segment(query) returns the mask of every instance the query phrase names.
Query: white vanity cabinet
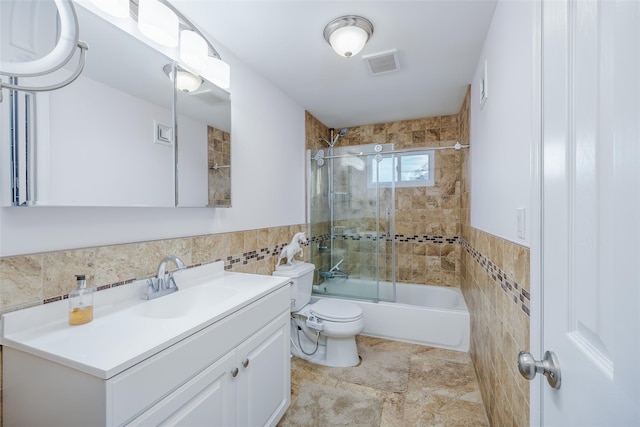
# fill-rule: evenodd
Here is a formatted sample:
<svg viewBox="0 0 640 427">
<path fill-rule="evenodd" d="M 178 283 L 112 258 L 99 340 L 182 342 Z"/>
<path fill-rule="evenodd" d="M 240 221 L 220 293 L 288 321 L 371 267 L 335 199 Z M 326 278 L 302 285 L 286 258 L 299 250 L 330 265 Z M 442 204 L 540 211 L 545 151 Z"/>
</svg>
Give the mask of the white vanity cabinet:
<svg viewBox="0 0 640 427">
<path fill-rule="evenodd" d="M 290 399 L 289 331 L 288 327 L 289 315 L 288 310 L 235 349 L 221 358 L 202 372 L 128 424 L 132 426 L 155 426 L 159 425 L 182 426 L 275 426 L 288 407 Z"/>
<path fill-rule="evenodd" d="M 289 285 L 271 281 L 252 300 L 226 312 L 156 351 L 152 350 L 122 369 L 97 371 L 95 367 L 82 365 L 83 357 L 90 360 L 92 353 L 115 351 L 106 344 L 99 348 L 90 348 L 71 363 L 55 353 L 43 354 L 36 344 L 55 340 L 58 347 L 60 337 L 68 338 L 79 329 L 60 332 L 60 336 L 49 335 L 29 343 L 33 331 L 10 335 L 11 321 L 4 319 L 3 344 L 3 426 L 156 426 L 160 425 L 183 426 L 275 426 L 290 404 Z M 119 345 L 134 345 L 135 331 L 144 330 L 149 326 L 169 330 L 182 320 L 154 318 L 154 322 L 137 324 L 132 319 L 130 329 L 113 331 L 122 335 Z M 252 276 L 236 274 L 227 284 L 237 277 Z"/>
</svg>

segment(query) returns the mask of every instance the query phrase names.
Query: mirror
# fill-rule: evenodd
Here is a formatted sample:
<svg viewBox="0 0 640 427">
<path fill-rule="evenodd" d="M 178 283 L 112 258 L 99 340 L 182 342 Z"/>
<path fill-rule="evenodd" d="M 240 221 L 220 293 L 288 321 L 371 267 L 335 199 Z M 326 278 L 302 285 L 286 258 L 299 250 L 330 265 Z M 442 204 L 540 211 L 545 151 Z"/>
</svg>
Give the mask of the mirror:
<svg viewBox="0 0 640 427">
<path fill-rule="evenodd" d="M 15 154 L 5 149 L 8 130 L 8 105 L 16 101 L 18 120 L 29 124 L 29 132 L 21 132 L 16 144 L 19 148 L 18 165 L 19 199 L 7 196 L 7 182 L 14 179 L 3 172 L 3 205 L 54 206 L 102 206 L 197 207 L 230 205 L 230 168 L 230 150 L 230 95 L 207 81 L 191 93 L 178 92 L 175 97 L 177 126 L 173 125 L 174 90 L 172 81 L 164 71 L 165 66 L 172 67 L 173 61 L 148 45 L 81 6 L 76 6 L 80 30 L 80 39 L 89 45 L 85 69 L 76 81 L 62 89 L 34 94 L 19 92 L 9 101 L 8 90 L 3 90 L 5 97 L 2 107 L 2 161 L 5 166 Z M 210 179 L 209 152 L 216 171 L 227 171 L 226 179 Z M 56 32 L 50 31 L 35 35 L 41 39 L 51 39 Z M 41 22 L 27 24 L 35 33 Z M 219 197 L 223 185 L 229 190 Z M 227 155 L 218 154 L 219 149 Z"/>
<path fill-rule="evenodd" d="M 231 103 L 230 94 L 204 79 L 199 88 L 191 92 L 177 91 L 178 124 L 177 128 L 178 150 L 177 162 L 178 176 L 178 188 L 177 207 L 196 206 L 231 207 L 231 182 L 230 178 L 231 168 Z M 202 167 L 206 175 L 203 180 Z"/>
</svg>

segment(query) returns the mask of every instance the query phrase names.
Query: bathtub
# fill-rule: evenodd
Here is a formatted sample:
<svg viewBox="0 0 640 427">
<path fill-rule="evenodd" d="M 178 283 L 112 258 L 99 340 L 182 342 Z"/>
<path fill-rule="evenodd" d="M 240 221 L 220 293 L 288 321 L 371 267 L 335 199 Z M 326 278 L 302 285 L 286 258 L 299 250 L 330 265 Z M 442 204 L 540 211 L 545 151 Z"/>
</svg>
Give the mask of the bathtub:
<svg viewBox="0 0 640 427">
<path fill-rule="evenodd" d="M 470 331 L 470 316 L 460 289 L 427 285 L 403 284 L 399 282 L 396 286 L 396 295 L 395 302 L 383 301 L 393 299 L 393 285 L 388 282 L 381 282 L 379 292 L 374 282 L 358 279 L 331 279 L 313 289 L 312 303 L 321 298 L 337 298 L 349 301 L 360 306 L 364 314 L 365 324 L 362 334 L 377 337 L 414 343 L 464 352 L 469 351 Z M 352 298 L 348 295 L 363 295 L 371 301 Z M 340 296 L 328 295 L 327 293 L 342 295 Z M 378 297 L 381 302 L 373 302 Z"/>
</svg>

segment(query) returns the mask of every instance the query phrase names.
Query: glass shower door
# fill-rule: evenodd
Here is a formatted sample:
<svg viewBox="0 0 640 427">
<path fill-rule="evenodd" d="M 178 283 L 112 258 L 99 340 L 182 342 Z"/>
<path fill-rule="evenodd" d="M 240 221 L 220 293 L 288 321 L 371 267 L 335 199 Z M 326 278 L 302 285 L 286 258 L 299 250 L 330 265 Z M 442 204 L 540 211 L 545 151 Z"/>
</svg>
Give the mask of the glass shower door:
<svg viewBox="0 0 640 427">
<path fill-rule="evenodd" d="M 394 162 L 393 155 L 377 152 L 374 145 L 335 147 L 324 156 L 323 163 L 311 160 L 310 199 L 311 225 L 314 235 L 329 235 L 316 249 L 317 273 L 315 291 L 337 296 L 378 301 L 395 301 L 393 228 L 394 204 L 394 183 L 391 177 Z M 326 209 L 320 209 L 322 199 L 326 194 Z M 326 172 L 317 172 L 324 167 Z"/>
</svg>

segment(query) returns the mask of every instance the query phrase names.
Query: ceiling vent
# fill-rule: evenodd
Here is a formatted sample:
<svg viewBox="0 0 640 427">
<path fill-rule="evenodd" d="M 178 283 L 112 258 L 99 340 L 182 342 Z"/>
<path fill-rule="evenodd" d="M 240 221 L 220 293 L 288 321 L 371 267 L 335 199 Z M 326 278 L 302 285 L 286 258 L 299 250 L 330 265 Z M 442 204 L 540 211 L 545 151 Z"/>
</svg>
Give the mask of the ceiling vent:
<svg viewBox="0 0 640 427">
<path fill-rule="evenodd" d="M 384 74 L 396 71 L 400 69 L 400 66 L 398 58 L 398 52 L 396 48 L 388 51 L 374 54 L 364 55 L 362 57 L 366 64 L 371 74 L 375 75 Z"/>
</svg>

